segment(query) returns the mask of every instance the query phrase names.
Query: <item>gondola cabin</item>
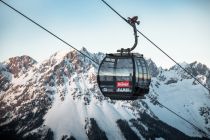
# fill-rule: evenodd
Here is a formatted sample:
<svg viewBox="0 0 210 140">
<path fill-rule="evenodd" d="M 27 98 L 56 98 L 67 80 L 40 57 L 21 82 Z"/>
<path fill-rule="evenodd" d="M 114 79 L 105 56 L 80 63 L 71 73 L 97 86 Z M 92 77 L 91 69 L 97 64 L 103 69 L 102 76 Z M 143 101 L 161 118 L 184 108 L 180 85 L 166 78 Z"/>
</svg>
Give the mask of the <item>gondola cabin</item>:
<svg viewBox="0 0 210 140">
<path fill-rule="evenodd" d="M 140 98 L 145 98 L 144 95 L 149 93 L 149 87 L 151 80 L 151 78 L 147 64 L 147 63 L 141 54 L 137 53 L 131 53 L 132 49 L 133 51 L 137 45 L 138 41 L 137 31 L 136 26 L 136 24 L 139 24 L 138 18 L 139 17 L 135 16 L 132 18 L 128 18 L 127 23 L 129 23 L 133 28 L 135 40 L 133 47 L 129 48 L 126 49 L 122 48 L 116 51 L 120 53 L 107 54 L 100 64 L 98 72 L 97 79 L 98 84 L 101 91 L 104 96 L 114 100 L 134 100 Z"/>
<path fill-rule="evenodd" d="M 105 58 L 102 61 L 99 67 L 97 79 L 99 87 L 101 91 L 104 96 L 114 100 L 134 100 L 140 98 L 144 98 L 144 94 L 148 94 L 149 90 L 149 86 L 151 81 L 151 77 L 148 68 L 147 64 L 145 60 L 141 54 L 135 53 L 116 53 L 112 54 L 107 54 Z"/>
</svg>

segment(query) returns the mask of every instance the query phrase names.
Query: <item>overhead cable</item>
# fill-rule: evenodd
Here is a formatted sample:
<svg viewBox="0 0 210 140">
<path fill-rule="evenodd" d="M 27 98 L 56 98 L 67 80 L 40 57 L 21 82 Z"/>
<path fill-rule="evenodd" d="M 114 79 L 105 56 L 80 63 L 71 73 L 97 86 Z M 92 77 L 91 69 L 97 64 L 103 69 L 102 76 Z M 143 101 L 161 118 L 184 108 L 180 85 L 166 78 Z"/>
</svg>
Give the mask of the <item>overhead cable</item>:
<svg viewBox="0 0 210 140">
<path fill-rule="evenodd" d="M 176 61 L 171 57 L 157 45 L 144 34 L 142 32 L 137 29 L 138 34 L 139 33 L 147 40 L 159 50 L 171 60 L 176 64 L 183 70 L 194 79 L 201 85 L 210 92 L 210 89 L 202 83 L 194 76 L 187 70 L 183 67 Z M 111 6 L 104 0 L 100 0 L 106 5 L 115 13 L 122 19 L 127 23 L 130 25 L 130 24 L 127 20 L 126 18 L 125 18 Z"/>
<path fill-rule="evenodd" d="M 21 12 L 10 5 L 2 0 L 0 0 L 0 1 L 11 9 L 13 10 L 22 16 L 26 19 L 30 21 L 42 29 L 49 33 L 49 34 L 53 36 L 62 42 L 75 50 L 81 54 L 88 58 L 95 63 L 99 65 L 99 63 L 94 60 L 89 56 L 85 54 L 73 46 L 71 45 L 66 41 L 61 38 L 57 35 L 53 33 L 49 30 L 41 25 L 37 22 L 27 16 Z"/>
<path fill-rule="evenodd" d="M 160 101 L 155 100 L 155 102 L 161 106 L 162 107 L 163 107 L 173 114 L 186 122 L 192 126 L 205 136 L 205 137 L 210 136 L 210 135 L 206 134 L 206 132 L 205 132 L 200 128 L 188 120 L 183 117 L 177 113 L 175 112 L 171 109 L 159 102 Z M 147 95 L 146 95 L 149 99 L 154 100 L 153 98 Z"/>
<path fill-rule="evenodd" d="M 77 51 L 81 54 L 83 55 L 98 65 L 100 64 L 94 60 L 90 57 L 77 49 L 59 37 L 47 29 L 36 22 L 27 16 L 16 9 L 5 2 L 1 0 L 0 0 L 1 2 L 19 14 L 39 27 L 41 28 L 53 36 L 67 45 Z M 206 136 L 207 135 L 203 130 L 199 128 L 195 125 L 181 116 L 176 113 L 170 109 L 159 102 L 158 102 L 159 104 L 174 114 L 190 124 L 201 132 Z M 125 18 L 124 18 L 109 5 L 103 0 L 102 1 L 106 4 L 116 13 L 122 18 L 126 20 Z M 137 32 L 139 32 L 154 45 L 156 45 L 150 40 L 139 31 Z M 158 46 L 155 47 L 157 47 L 161 50 Z M 167 55 L 166 52 L 165 54 Z"/>
</svg>

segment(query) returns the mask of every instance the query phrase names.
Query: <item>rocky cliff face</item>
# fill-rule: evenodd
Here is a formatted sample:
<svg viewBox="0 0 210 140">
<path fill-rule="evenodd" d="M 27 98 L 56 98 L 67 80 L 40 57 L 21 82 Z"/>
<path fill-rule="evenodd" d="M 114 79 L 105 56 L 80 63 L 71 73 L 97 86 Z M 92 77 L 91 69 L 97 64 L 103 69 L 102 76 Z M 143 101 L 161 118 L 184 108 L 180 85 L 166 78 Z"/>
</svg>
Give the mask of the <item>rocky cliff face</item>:
<svg viewBox="0 0 210 140">
<path fill-rule="evenodd" d="M 9 58 L 8 62 L 6 63 L 6 67 L 10 73 L 12 73 L 15 78 L 20 76 L 22 74 L 28 71 L 28 69 L 30 69 L 33 65 L 37 63 L 35 60 L 28 56 L 22 56 L 18 57 L 15 57 Z"/>
<path fill-rule="evenodd" d="M 6 61 L 8 62 L 0 63 L 0 92 L 1 90 L 5 91 L 10 87 L 10 83 L 12 79 L 12 77 L 17 78 L 21 75 L 27 72 L 33 65 L 37 63 L 35 60 L 28 56 L 19 56 L 21 57 L 16 57 L 8 58 L 10 59 Z"/>
<path fill-rule="evenodd" d="M 156 77 L 159 73 L 159 70 L 155 63 L 150 59 L 147 60 L 147 61 L 150 72 L 150 73 L 152 77 Z"/>
<path fill-rule="evenodd" d="M 149 66 L 153 77 L 149 97 L 154 97 L 145 100 L 127 101 L 113 101 L 103 96 L 98 89 L 96 78 L 98 66 L 74 50 L 69 52 L 57 52 L 48 59 L 42 62 L 38 63 L 28 56 L 14 57 L 0 64 L 0 137 L 6 139 L 91 139 L 153 139 L 157 138 L 170 139 L 190 139 L 208 137 L 204 133 L 210 133 L 209 120 L 209 96 L 203 88 L 196 84 L 193 84 L 193 80 L 174 67 L 169 70 L 158 69 L 152 60 L 148 60 Z M 195 122 L 204 132 L 200 132 L 185 122 L 173 116 L 154 101 L 161 101 L 170 107 L 175 106 L 173 109 L 191 121 Z M 197 64 L 188 65 L 195 68 L 195 75 L 203 75 L 207 80 L 202 81 L 208 83 L 208 68 L 202 65 L 202 68 Z M 81 50 L 96 61 L 100 62 L 105 54 L 92 54 L 84 48 Z M 193 97 L 187 101 L 180 98 L 184 96 Z M 177 97 L 176 102 L 171 101 L 171 104 L 163 101 L 167 100 L 169 101 Z M 199 99 L 199 103 L 194 102 L 197 101 L 193 95 L 199 92 L 195 97 Z M 188 91 L 190 94 L 183 95 L 183 91 Z M 174 105 L 180 102 L 178 106 Z"/>
<path fill-rule="evenodd" d="M 188 64 L 186 63 L 182 63 L 181 65 L 194 76 L 202 83 L 209 88 L 210 88 L 209 84 L 210 78 L 209 80 L 210 76 L 210 70 L 207 66 L 196 61 L 195 62 Z M 185 72 L 177 65 L 174 66 L 169 69 L 172 70 L 178 71 L 176 72 L 179 73 L 180 76 L 184 79 L 189 79 L 192 77 Z M 199 84 L 195 80 L 193 84 Z"/>
</svg>

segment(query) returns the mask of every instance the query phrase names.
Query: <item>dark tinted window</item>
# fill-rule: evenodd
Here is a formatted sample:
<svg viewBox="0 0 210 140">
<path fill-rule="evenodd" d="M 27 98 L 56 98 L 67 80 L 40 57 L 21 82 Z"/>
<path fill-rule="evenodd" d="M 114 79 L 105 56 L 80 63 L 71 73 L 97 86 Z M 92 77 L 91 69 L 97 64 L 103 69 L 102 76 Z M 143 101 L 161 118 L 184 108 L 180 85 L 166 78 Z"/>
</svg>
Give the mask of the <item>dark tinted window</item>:
<svg viewBox="0 0 210 140">
<path fill-rule="evenodd" d="M 133 65 L 131 57 L 130 59 L 117 59 L 116 72 L 116 80 L 119 81 L 132 81 L 133 71 Z"/>
<path fill-rule="evenodd" d="M 100 78 L 100 81 L 113 81 L 113 76 L 115 75 L 114 66 L 115 59 L 107 58 L 106 58 L 102 64 L 100 68 L 99 74 Z"/>
</svg>

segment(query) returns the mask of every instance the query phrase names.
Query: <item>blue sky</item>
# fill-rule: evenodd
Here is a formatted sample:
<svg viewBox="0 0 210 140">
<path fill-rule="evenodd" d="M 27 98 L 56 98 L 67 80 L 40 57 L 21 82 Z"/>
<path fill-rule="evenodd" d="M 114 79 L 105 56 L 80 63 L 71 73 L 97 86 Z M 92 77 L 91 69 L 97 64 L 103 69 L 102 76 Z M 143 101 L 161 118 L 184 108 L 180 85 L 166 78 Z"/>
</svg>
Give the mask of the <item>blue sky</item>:
<svg viewBox="0 0 210 140">
<path fill-rule="evenodd" d="M 137 27 L 140 30 L 176 60 L 180 63 L 184 61 L 189 63 L 196 60 L 206 64 L 210 67 L 210 8 L 210 0 L 176 0 L 172 1 L 166 0 L 108 0 L 106 1 L 125 17 L 137 15 L 142 23 Z M 98 52 L 111 53 L 122 47 L 126 48 L 132 46 L 134 41 L 132 29 L 99 0 L 29 0 L 7 0 L 8 3 L 27 15 L 74 46 L 79 49 L 85 47 L 92 52 Z M 28 55 L 39 61 L 46 59 L 51 55 L 57 51 L 65 50 L 69 51 L 70 48 L 47 33 L 25 19 L 1 3 L 0 4 L 0 63 L 12 56 Z M 170 60 L 143 38 L 139 35 L 139 43 L 134 52 L 143 53 L 146 58 L 152 58 L 158 65 L 167 68 L 174 64 Z"/>
</svg>

